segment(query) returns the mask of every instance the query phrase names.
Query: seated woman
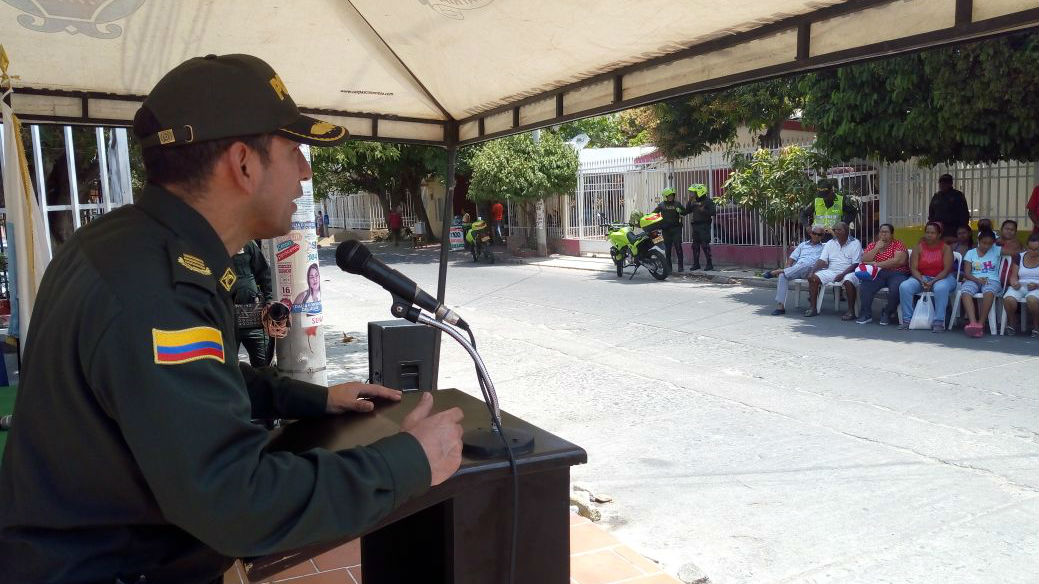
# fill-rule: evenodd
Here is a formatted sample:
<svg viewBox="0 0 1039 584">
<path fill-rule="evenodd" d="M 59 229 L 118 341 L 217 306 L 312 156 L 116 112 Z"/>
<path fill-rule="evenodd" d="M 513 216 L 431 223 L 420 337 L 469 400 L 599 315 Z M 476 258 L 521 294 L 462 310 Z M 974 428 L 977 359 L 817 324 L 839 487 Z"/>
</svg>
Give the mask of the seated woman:
<svg viewBox="0 0 1039 584">
<path fill-rule="evenodd" d="M 1039 233 L 1033 233 L 1029 236 L 1025 251 L 1020 253 L 1018 261 L 1012 265 L 1008 284 L 1004 298 L 1004 307 L 1006 311 L 1006 334 L 1011 335 L 1017 334 L 1014 326 L 1018 323 L 1017 312 L 1019 303 L 1024 302 L 1031 317 L 1032 331 L 1032 336 L 1039 336 Z"/>
<path fill-rule="evenodd" d="M 975 338 L 983 336 L 984 327 L 978 315 L 987 315 L 996 297 L 1002 293 L 1002 284 L 1000 280 L 1001 248 L 994 244 L 997 236 L 991 231 L 979 231 L 977 247 L 968 251 L 963 260 L 963 282 L 960 290 L 961 303 L 969 321 L 964 330 L 967 335 Z M 982 310 L 978 313 L 973 296 L 982 293 Z"/>
<path fill-rule="evenodd" d="M 958 252 L 962 256 L 975 246 L 974 241 L 973 230 L 968 226 L 962 226 L 957 229 L 956 240 L 951 246 L 953 253 Z"/>
<path fill-rule="evenodd" d="M 995 244 L 1000 247 L 1002 255 L 1016 257 L 1024 250 L 1017 238 L 1018 225 L 1016 220 L 1008 219 L 1002 223 L 1000 232 Z"/>
<path fill-rule="evenodd" d="M 945 316 L 950 294 L 956 289 L 956 279 L 952 270 L 954 258 L 950 247 L 941 240 L 941 225 L 937 222 L 931 221 L 926 224 L 924 237 L 915 247 L 910 258 L 910 276 L 899 285 L 899 292 L 903 321 L 898 329 L 908 330 L 914 309 L 913 296 L 923 292 L 934 292 L 934 317 L 932 321 L 932 332 L 939 333 L 945 331 Z"/>
<path fill-rule="evenodd" d="M 866 324 L 872 321 L 872 302 L 875 295 L 881 288 L 888 287 L 888 297 L 885 309 L 878 323 L 887 326 L 898 307 L 898 296 L 896 292 L 903 281 L 909 277 L 908 258 L 908 250 L 902 242 L 894 238 L 894 226 L 886 223 L 880 226 L 877 240 L 868 245 L 862 257 L 862 263 L 871 264 L 880 269 L 875 278 L 862 281 L 859 290 L 861 297 L 858 324 Z M 849 306 L 853 305 L 854 301 L 853 297 L 849 296 Z"/>
</svg>

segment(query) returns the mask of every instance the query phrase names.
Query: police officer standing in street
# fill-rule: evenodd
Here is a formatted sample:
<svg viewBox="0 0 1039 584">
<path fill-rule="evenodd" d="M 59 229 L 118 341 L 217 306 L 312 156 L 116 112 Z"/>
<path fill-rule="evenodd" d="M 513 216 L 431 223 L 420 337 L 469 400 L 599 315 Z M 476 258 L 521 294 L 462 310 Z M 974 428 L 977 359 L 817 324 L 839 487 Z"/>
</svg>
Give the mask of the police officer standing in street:
<svg viewBox="0 0 1039 584">
<path fill-rule="evenodd" d="M 667 187 L 662 192 L 664 199 L 653 211 L 662 214 L 662 235 L 664 239 L 664 245 L 668 272 L 672 271 L 672 248 L 675 247 L 678 263 L 678 272 L 684 272 L 684 266 L 682 244 L 682 221 L 681 217 L 687 213 L 683 207 L 676 202 L 676 192 L 674 188 Z"/>
<path fill-rule="evenodd" d="M 285 235 L 310 168 L 298 146 L 332 146 L 347 139 L 346 129 L 301 115 L 279 76 L 263 60 L 245 55 L 209 56 L 189 59 L 165 75 L 145 99 L 134 120 L 134 131 L 142 147 L 148 183 L 133 205 L 124 206 L 83 227 L 59 250 L 43 277 L 28 335 L 15 407 L 19 419 L 10 432 L 0 471 L 0 564 L 7 582 L 218 583 L 235 558 L 275 553 L 362 532 L 409 499 L 450 477 L 461 464 L 461 410 L 454 408 L 434 414 L 428 392 L 404 420 L 400 432 L 365 446 L 338 451 L 315 449 L 303 453 L 267 452 L 268 432 L 250 419 L 276 417 L 292 418 L 374 410 L 367 397 L 400 400 L 400 393 L 374 384 L 348 383 L 323 388 L 238 362 L 231 292 L 237 279 L 230 256 L 252 239 Z"/>
<path fill-rule="evenodd" d="M 835 191 L 838 185 L 835 179 L 824 178 L 817 181 L 817 196 L 807 205 L 803 208 L 800 214 L 800 221 L 806 231 L 810 231 L 813 225 L 818 225 L 823 227 L 825 234 L 821 240 L 825 243 L 834 237 L 833 228 L 837 223 L 842 222 L 850 225 L 856 218 L 858 210 L 854 202 L 848 197 L 837 195 Z"/>
<path fill-rule="evenodd" d="M 691 214 L 692 232 L 692 247 L 693 259 L 691 270 L 700 270 L 700 250 L 703 249 L 706 260 L 706 271 L 714 270 L 710 245 L 711 239 L 711 225 L 716 212 L 716 205 L 708 195 L 708 188 L 702 184 L 692 184 L 687 190 L 692 194 L 685 208 L 687 213 Z"/>
<path fill-rule="evenodd" d="M 259 315 L 260 309 L 270 303 L 273 297 L 269 265 L 256 242 L 251 240 L 232 257 L 236 281 L 230 292 L 235 305 L 238 344 L 244 345 L 249 356 L 250 365 L 254 367 L 264 367 L 270 363 L 272 356 L 269 351 L 269 339 L 264 330 Z"/>
</svg>

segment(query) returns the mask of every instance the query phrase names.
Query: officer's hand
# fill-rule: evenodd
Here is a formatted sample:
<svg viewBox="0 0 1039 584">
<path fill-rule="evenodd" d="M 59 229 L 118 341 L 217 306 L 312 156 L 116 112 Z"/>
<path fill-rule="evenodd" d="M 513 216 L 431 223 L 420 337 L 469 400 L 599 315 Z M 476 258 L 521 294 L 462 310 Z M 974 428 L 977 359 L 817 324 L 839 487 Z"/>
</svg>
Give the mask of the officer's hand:
<svg viewBox="0 0 1039 584">
<path fill-rule="evenodd" d="M 401 401 L 401 391 L 387 388 L 383 386 L 358 382 L 345 383 L 329 386 L 326 411 L 331 414 L 337 414 L 349 411 L 362 412 L 370 412 L 374 410 L 374 402 L 359 398 L 382 398 L 394 401 Z"/>
<path fill-rule="evenodd" d="M 401 426 L 402 431 L 412 434 L 422 446 L 428 460 L 431 472 L 431 486 L 435 486 L 450 478 L 459 467 L 461 461 L 462 443 L 461 439 L 463 432 L 460 422 L 464 418 L 461 409 L 456 407 L 431 415 L 434 400 L 430 393 L 423 393 L 418 404 L 404 419 Z"/>
</svg>

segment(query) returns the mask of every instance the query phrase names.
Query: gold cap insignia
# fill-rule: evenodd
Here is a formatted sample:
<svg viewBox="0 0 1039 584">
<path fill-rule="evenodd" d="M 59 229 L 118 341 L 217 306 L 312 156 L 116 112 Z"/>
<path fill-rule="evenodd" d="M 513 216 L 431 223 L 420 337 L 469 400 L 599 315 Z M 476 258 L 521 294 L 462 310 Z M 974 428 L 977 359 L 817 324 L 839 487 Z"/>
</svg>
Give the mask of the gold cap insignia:
<svg viewBox="0 0 1039 584">
<path fill-rule="evenodd" d="M 211 276 L 212 274 L 210 269 L 201 258 L 188 254 L 181 254 L 177 261 L 181 265 L 187 269 L 205 276 Z"/>
<path fill-rule="evenodd" d="M 158 135 L 159 143 L 162 145 L 175 142 L 175 137 L 174 133 L 172 129 L 167 129 L 159 132 Z"/>
<path fill-rule="evenodd" d="M 219 280 L 222 286 L 229 292 L 236 281 L 237 277 L 233 271 L 229 268 L 227 268 Z"/>
<path fill-rule="evenodd" d="M 288 96 L 288 92 L 283 82 L 277 74 L 268 81 L 270 85 L 277 95 L 280 100 L 284 100 Z"/>
</svg>

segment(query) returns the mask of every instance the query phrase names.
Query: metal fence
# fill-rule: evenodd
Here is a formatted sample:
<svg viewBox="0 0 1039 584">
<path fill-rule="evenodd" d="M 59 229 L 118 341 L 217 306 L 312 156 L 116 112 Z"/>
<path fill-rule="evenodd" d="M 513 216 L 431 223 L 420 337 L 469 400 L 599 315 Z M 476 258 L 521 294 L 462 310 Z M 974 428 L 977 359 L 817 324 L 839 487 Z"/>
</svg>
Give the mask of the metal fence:
<svg viewBox="0 0 1039 584">
<path fill-rule="evenodd" d="M 675 187 L 680 202 L 686 200 L 686 190 L 690 184 L 701 183 L 707 185 L 711 197 L 717 200 L 718 210 L 712 226 L 714 243 L 741 246 L 769 246 L 782 244 L 784 232 L 789 242 L 803 239 L 803 229 L 796 220 L 779 225 L 766 225 L 755 211 L 723 201 L 723 185 L 731 172 L 725 149 L 717 146 L 704 154 L 671 162 L 646 156 L 603 160 L 580 165 L 577 191 L 548 199 L 550 237 L 552 229 L 551 209 L 558 212 L 556 236 L 570 239 L 601 240 L 606 232 L 600 225 L 605 222 L 625 222 L 633 211 L 650 212 L 661 200 L 660 192 L 668 185 Z M 881 223 L 890 222 L 898 226 L 919 225 L 926 221 L 930 198 L 937 189 L 938 175 L 950 173 L 967 198 L 973 217 L 991 217 L 997 225 L 1002 219 L 1014 219 L 1025 226 L 1025 205 L 1033 184 L 1039 183 L 1039 163 L 1014 161 L 980 165 L 959 164 L 922 167 L 916 162 L 884 163 L 867 159 L 855 159 L 838 163 L 827 171 L 828 177 L 837 179 L 840 191 L 856 197 L 859 202 L 859 214 L 853 225 L 853 233 L 864 242 L 873 240 Z M 510 212 L 508 226 L 511 233 L 529 230 L 529 218 Z M 772 151 L 795 144 L 811 148 L 812 142 L 789 142 L 773 147 Z M 685 242 L 691 239 L 691 226 L 687 218 L 682 232 Z M 757 149 L 757 145 L 745 144 L 736 149 L 749 154 Z"/>
<path fill-rule="evenodd" d="M 364 192 L 348 194 L 333 194 L 326 198 L 323 202 L 319 203 L 329 215 L 329 226 L 333 228 L 365 230 L 383 230 L 387 229 L 385 214 L 378 195 Z M 411 228 L 418 219 L 410 202 L 406 201 L 400 205 L 404 228 Z"/>
</svg>

